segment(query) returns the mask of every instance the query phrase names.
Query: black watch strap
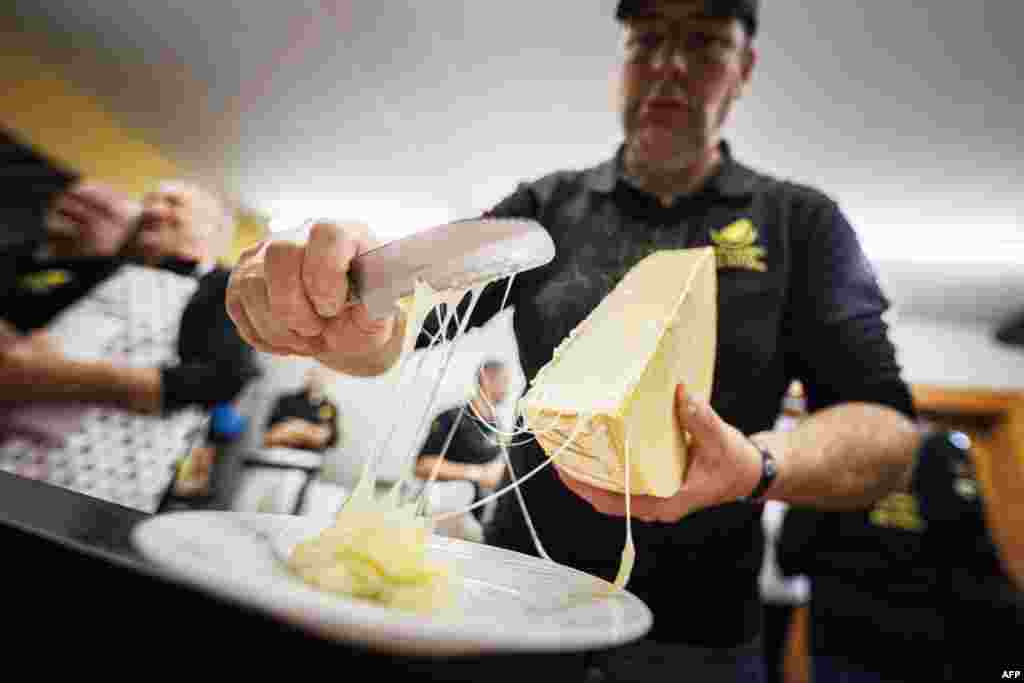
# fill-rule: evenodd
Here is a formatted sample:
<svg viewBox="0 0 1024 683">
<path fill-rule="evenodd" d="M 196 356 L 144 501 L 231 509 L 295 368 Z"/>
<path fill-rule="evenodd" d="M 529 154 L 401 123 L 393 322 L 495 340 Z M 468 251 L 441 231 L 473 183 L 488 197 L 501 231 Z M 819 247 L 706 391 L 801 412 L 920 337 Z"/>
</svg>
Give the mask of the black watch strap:
<svg viewBox="0 0 1024 683">
<path fill-rule="evenodd" d="M 756 443 L 751 441 L 761 454 L 762 458 L 762 471 L 760 479 L 751 494 L 740 499 L 740 502 L 759 502 L 775 480 L 777 475 L 777 464 L 773 455 L 767 450 Z"/>
</svg>

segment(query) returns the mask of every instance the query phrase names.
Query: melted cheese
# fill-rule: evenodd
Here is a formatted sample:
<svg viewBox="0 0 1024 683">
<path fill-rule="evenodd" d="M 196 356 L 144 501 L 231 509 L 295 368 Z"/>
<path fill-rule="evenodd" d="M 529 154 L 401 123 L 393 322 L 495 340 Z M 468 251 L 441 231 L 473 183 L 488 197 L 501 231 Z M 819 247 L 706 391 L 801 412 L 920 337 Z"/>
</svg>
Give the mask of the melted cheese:
<svg viewBox="0 0 1024 683">
<path fill-rule="evenodd" d="M 288 566 L 305 581 L 323 590 L 369 599 L 381 604 L 417 612 L 436 612 L 451 608 L 456 604 L 453 588 L 456 572 L 454 566 L 432 562 L 427 549 L 433 530 L 433 521 L 420 513 L 416 502 L 402 504 L 399 499 L 400 486 L 396 485 L 385 495 L 376 494 L 376 460 L 379 452 L 366 459 L 359 482 L 337 515 L 333 524 L 318 535 L 297 545 L 289 558 Z M 444 302 L 451 310 L 465 295 L 467 291 L 437 292 L 424 283 L 418 281 L 414 294 L 398 302 L 406 319 L 402 349 L 399 358 L 387 375 L 397 396 L 403 369 L 415 346 L 417 338 L 428 315 Z"/>
</svg>

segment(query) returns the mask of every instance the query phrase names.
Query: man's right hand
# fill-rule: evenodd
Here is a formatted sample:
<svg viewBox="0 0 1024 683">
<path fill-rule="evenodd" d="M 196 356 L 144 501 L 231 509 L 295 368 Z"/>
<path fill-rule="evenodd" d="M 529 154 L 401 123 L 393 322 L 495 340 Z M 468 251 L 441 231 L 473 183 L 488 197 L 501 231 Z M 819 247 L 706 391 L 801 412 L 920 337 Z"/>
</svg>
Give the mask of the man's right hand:
<svg viewBox="0 0 1024 683">
<path fill-rule="evenodd" d="M 51 244 L 61 257 L 94 256 L 109 257 L 118 254 L 130 239 L 141 209 L 138 203 L 113 186 L 95 180 L 87 179 L 78 182 L 56 197 L 47 218 L 47 227 Z"/>
<path fill-rule="evenodd" d="M 354 257 L 375 246 L 366 225 L 319 222 L 313 225 L 306 245 L 282 239 L 268 239 L 243 252 L 230 278 L 226 299 L 227 310 L 243 339 L 259 351 L 280 355 L 296 355 L 316 358 L 334 369 L 352 374 L 376 374 L 385 370 L 397 356 L 397 347 L 394 342 L 396 323 L 394 316 L 381 320 L 372 319 L 364 305 L 349 302 L 349 266 Z"/>
</svg>

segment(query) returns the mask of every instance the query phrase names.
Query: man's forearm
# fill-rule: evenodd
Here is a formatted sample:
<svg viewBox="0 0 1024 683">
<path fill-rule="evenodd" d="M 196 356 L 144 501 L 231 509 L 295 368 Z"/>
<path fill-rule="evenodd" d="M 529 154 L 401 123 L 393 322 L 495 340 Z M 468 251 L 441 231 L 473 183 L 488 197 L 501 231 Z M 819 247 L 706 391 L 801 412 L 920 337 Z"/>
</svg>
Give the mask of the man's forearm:
<svg viewBox="0 0 1024 683">
<path fill-rule="evenodd" d="M 863 403 L 847 403 L 834 406 L 811 415 L 796 428 L 786 432 L 775 431 L 756 434 L 752 438 L 775 456 L 779 467 L 778 477 L 767 493 L 768 498 L 825 510 L 861 509 L 869 506 L 894 491 L 908 489 L 915 455 L 921 437 L 914 424 L 902 414 L 885 406 Z"/>
<path fill-rule="evenodd" d="M 406 318 L 403 314 L 396 317 L 391 338 L 386 345 L 377 352 L 369 355 L 355 356 L 343 353 L 323 354 L 316 357 L 319 362 L 338 372 L 352 376 L 369 377 L 377 376 L 385 373 L 393 366 L 400 356 L 406 328 Z"/>
<path fill-rule="evenodd" d="M 5 401 L 86 401 L 112 403 L 127 410 L 147 414 L 160 412 L 162 391 L 160 370 L 156 368 L 136 368 L 116 366 L 104 361 L 84 361 L 62 358 L 43 367 L 0 366 L 0 400 Z"/>
<path fill-rule="evenodd" d="M 279 446 L 292 447 L 305 447 L 317 449 L 323 448 L 330 439 L 330 431 L 329 427 L 308 422 L 301 419 L 291 419 L 276 425 L 268 430 L 264 437 L 264 446 L 269 447 Z"/>
</svg>

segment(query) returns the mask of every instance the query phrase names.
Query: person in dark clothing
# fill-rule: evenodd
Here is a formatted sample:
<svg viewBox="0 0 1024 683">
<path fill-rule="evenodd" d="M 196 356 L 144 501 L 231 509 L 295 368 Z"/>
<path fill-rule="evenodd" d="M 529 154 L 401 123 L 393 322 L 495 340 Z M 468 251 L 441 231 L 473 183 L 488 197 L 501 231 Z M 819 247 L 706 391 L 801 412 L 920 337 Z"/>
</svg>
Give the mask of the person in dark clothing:
<svg viewBox="0 0 1024 683">
<path fill-rule="evenodd" d="M 267 422 L 263 443 L 267 447 L 280 446 L 322 452 L 338 445 L 340 431 L 337 405 L 326 395 L 324 370 L 318 366 L 313 366 L 306 372 L 304 386 L 296 392 L 283 395 L 275 403 Z"/>
<path fill-rule="evenodd" d="M 806 574 L 811 582 L 809 651 L 815 681 L 873 681 L 906 680 L 909 673 L 922 674 L 918 680 L 945 680 L 944 661 L 933 653 L 946 639 L 946 613 L 936 596 L 940 581 L 940 558 L 930 556 L 917 499 L 908 492 L 895 492 L 865 511 L 830 512 L 799 507 L 788 509 L 777 550 L 780 565 L 785 575 Z M 901 653 L 899 657 L 892 657 L 893 650 Z"/>
<path fill-rule="evenodd" d="M 472 482 L 476 490 L 475 500 L 479 500 L 485 492 L 496 489 L 505 473 L 505 464 L 502 458 L 498 432 L 502 430 L 498 417 L 498 410 L 508 397 L 510 379 L 508 369 L 501 361 L 487 360 L 477 370 L 477 390 L 468 402 L 444 411 L 435 418 L 417 459 L 416 475 L 423 479 L 430 478 L 436 467 L 438 480 L 466 480 Z M 479 508 L 475 511 L 478 518 L 482 516 L 483 509 Z M 443 451 L 444 459 L 438 462 Z"/>
<path fill-rule="evenodd" d="M 254 352 L 239 337 L 223 306 L 229 271 L 214 262 L 234 233 L 231 219 L 214 198 L 195 186 L 168 182 L 145 197 L 140 219 L 132 222 L 131 237 L 117 255 L 108 256 L 83 244 L 79 256 L 55 255 L 51 241 L 19 260 L 14 286 L 0 301 L 0 318 L 6 319 L 7 339 L 0 353 L 0 458 L 25 458 L 17 452 L 24 438 L 32 443 L 31 464 L 18 470 L 27 476 L 55 482 L 85 481 L 97 486 L 109 483 L 107 478 L 81 475 L 73 460 L 83 459 L 83 468 L 93 467 L 82 454 L 98 445 L 88 433 L 101 441 L 108 425 L 125 422 L 131 414 L 164 418 L 166 427 L 147 421 L 124 434 L 125 443 L 149 443 L 148 450 L 119 467 L 138 471 L 141 459 L 155 464 L 191 444 L 212 463 L 215 435 L 207 429 L 194 444 L 161 443 L 156 431 L 176 428 L 187 409 L 198 409 L 200 415 L 235 400 L 246 385 L 260 373 Z M 132 503 L 152 512 L 158 500 L 149 488 Z M 209 475 L 212 469 L 198 456 L 189 471 Z M 93 340 L 94 326 L 108 334 Z M 83 238 L 103 232 L 76 230 Z M 89 441 L 72 447 L 70 438 Z M 191 489 L 208 490 L 205 481 Z M 67 217 L 83 221 L 72 210 Z M 102 342 L 102 349 L 88 346 Z M 133 489 L 129 480 L 123 490 Z"/>
<path fill-rule="evenodd" d="M 939 430 L 928 434 L 919 450 L 910 489 L 892 494 L 867 511 L 829 512 L 807 509 L 789 510 L 779 544 L 779 560 L 784 572 L 806 574 L 812 579 L 809 641 L 815 682 L 850 681 L 869 683 L 912 680 L 960 681 L 970 677 L 966 671 L 957 676 L 956 667 L 968 652 L 973 662 L 1012 664 L 1020 649 L 1016 635 L 1024 625 L 1024 596 L 1008 575 L 985 519 L 986 502 L 974 472 L 969 440 L 964 434 Z"/>
<path fill-rule="evenodd" d="M 654 2 L 621 2 L 617 15 L 626 29 L 619 102 L 626 139 L 611 160 L 589 169 L 557 172 L 521 186 L 486 215 L 534 219 L 548 230 L 557 248 L 552 263 L 517 275 L 509 297 L 523 371 L 530 382 L 558 345 L 643 257 L 662 249 L 713 247 L 718 260 L 718 297 L 715 380 L 711 396 L 692 396 L 679 386 L 672 407 L 691 439 L 686 476 L 679 493 L 670 498 L 631 497 L 636 561 L 628 588 L 652 608 L 655 626 L 646 640 L 592 658 L 605 680 L 649 680 L 684 675 L 700 680 L 762 680 L 763 662 L 757 640 L 761 612 L 757 582 L 763 547 L 759 502 L 765 498 L 829 509 L 867 507 L 908 482 L 918 435 L 911 420 L 913 406 L 882 317 L 888 304 L 847 219 L 834 201 L 817 190 L 759 173 L 735 161 L 720 132 L 732 105 L 748 85 L 755 65 L 756 2 L 742 0 Z M 229 285 L 228 310 L 244 337 L 257 348 L 274 353 L 293 352 L 314 357 L 337 371 L 358 375 L 379 375 L 396 362 L 405 322 L 401 316 L 372 321 L 364 305 L 348 301 L 345 274 L 353 256 L 373 246 L 366 226 L 315 223 L 306 245 L 272 241 L 243 255 Z M 624 533 L 626 497 L 573 480 L 556 467 L 541 472 L 521 487 L 543 545 L 554 560 L 609 580 L 616 576 Z M 487 542 L 524 553 L 538 553 L 515 496 L 504 496 L 487 533 Z M 772 431 L 782 396 L 794 378 L 806 387 L 810 416 L 790 433 Z M 534 442 L 513 450 L 516 473 L 525 473 L 548 459 Z M 502 282 L 485 289 L 471 326 L 497 310 L 506 291 Z"/>
<path fill-rule="evenodd" d="M 11 280 L 5 276 L 12 272 L 13 259 L 31 254 L 46 241 L 45 223 L 47 215 L 56 198 L 77 180 L 77 174 L 62 167 L 13 131 L 0 127 L 0 211 L 0 294 L 3 294 Z"/>
<path fill-rule="evenodd" d="M 1022 657 L 1020 637 L 1024 630 L 1024 539 L 1021 532 L 1024 485 L 1024 465 L 1020 452 L 1008 451 L 998 456 L 982 444 L 973 444 L 964 433 L 938 429 L 927 436 L 915 469 L 912 490 L 919 503 L 920 514 L 926 526 L 925 539 L 942 576 L 935 598 L 943 604 L 948 644 L 956 644 L 945 661 L 952 663 L 952 680 L 967 680 L 977 675 L 979 662 L 992 667 L 1021 669 Z M 1010 407 L 1009 424 L 1020 424 L 1022 406 Z"/>
<path fill-rule="evenodd" d="M 0 302 L 0 317 L 25 333 L 6 353 L 0 371 L 0 402 L 21 401 L 83 400 L 110 403 L 127 410 L 147 414 L 172 413 L 189 404 L 208 408 L 233 399 L 258 372 L 252 350 L 240 339 L 223 306 L 230 271 L 215 264 L 215 257 L 230 241 L 231 227 L 215 200 L 198 189 L 175 184 L 146 196 L 137 243 L 128 246 L 130 256 L 154 267 L 197 279 L 199 285 L 183 311 L 177 343 L 178 362 L 158 367 L 126 367 L 107 359 L 91 361 L 66 357 L 50 338 L 42 325 L 76 302 L 101 282 L 108 280 L 126 263 L 124 256 L 21 260 L 16 288 Z"/>
<path fill-rule="evenodd" d="M 10 131 L 0 128 L 0 186 L 3 199 L 0 203 L 0 311 L 6 311 L 12 316 L 4 321 L 23 332 L 42 327 L 57 314 L 111 274 L 116 265 L 113 259 L 130 239 L 136 226 L 139 209 L 136 202 L 108 184 L 85 178 L 65 169 Z M 15 306 L 18 296 L 28 296 L 28 302 Z M 35 297 L 41 291 L 46 297 Z M 68 271 L 73 264 L 75 273 Z"/>
</svg>

